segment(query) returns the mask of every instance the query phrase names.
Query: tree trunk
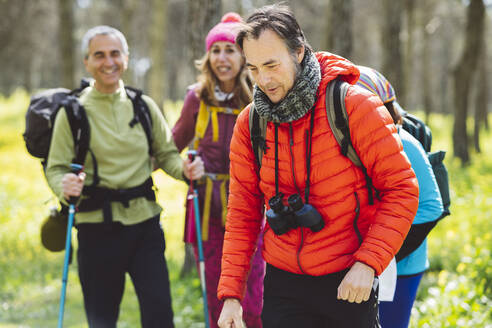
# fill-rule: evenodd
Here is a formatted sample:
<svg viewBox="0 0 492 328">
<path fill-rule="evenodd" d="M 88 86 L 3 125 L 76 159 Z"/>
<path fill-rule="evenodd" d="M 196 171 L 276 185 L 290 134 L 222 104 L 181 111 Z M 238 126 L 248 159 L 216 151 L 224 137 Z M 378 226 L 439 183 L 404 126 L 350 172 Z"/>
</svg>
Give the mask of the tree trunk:
<svg viewBox="0 0 492 328">
<path fill-rule="evenodd" d="M 429 124 L 430 114 L 435 104 L 433 98 L 435 94 L 432 81 L 433 73 L 431 61 L 431 38 L 436 29 L 436 28 L 432 22 L 432 13 L 434 9 L 432 3 L 433 2 L 426 1 L 422 4 L 423 6 L 421 27 L 423 44 L 422 45 L 422 65 L 421 76 L 422 80 L 420 85 L 423 98 L 423 103 L 425 115 L 425 120 L 426 124 Z M 413 0 L 408 0 L 406 1 L 413 2 Z"/>
<path fill-rule="evenodd" d="M 117 7 L 119 12 L 117 13 L 119 16 L 121 27 L 120 31 L 124 34 L 127 39 L 127 42 L 131 42 L 129 45 L 130 49 L 130 62 L 128 68 L 123 77 L 126 84 L 132 85 L 138 88 L 143 89 L 143 83 L 139 85 L 136 81 L 140 81 L 139 77 L 138 77 L 133 64 L 132 66 L 131 61 L 135 59 L 135 54 L 132 50 L 136 45 L 130 41 L 135 40 L 133 31 L 132 30 L 133 21 L 136 17 L 135 13 L 137 9 L 138 1 L 134 0 L 120 0 L 120 7 Z"/>
<path fill-rule="evenodd" d="M 74 27 L 73 2 L 70 0 L 58 0 L 59 8 L 59 37 L 61 57 L 62 83 L 63 87 L 71 89 L 74 88 L 74 83 L 75 79 L 74 74 L 74 42 L 73 35 Z"/>
<path fill-rule="evenodd" d="M 383 60 L 382 69 L 383 73 L 393 86 L 400 99 L 405 100 L 406 98 L 403 82 L 402 55 L 400 39 L 401 25 L 402 18 L 403 0 L 383 0 L 384 10 L 384 15 L 382 19 L 385 20 L 386 29 L 382 31 Z"/>
<path fill-rule="evenodd" d="M 424 103 L 425 120 L 428 125 L 429 122 L 429 118 L 431 110 L 433 107 L 433 100 L 432 98 L 434 94 L 432 90 L 431 76 L 430 49 L 430 34 L 424 29 L 423 43 L 422 54 L 422 62 L 423 66 L 422 71 L 422 88 Z"/>
<path fill-rule="evenodd" d="M 119 30 L 126 35 L 124 36 L 127 37 L 129 35 L 124 33 L 129 31 L 125 31 L 123 27 L 122 20 L 124 16 L 122 13 L 126 5 L 125 0 L 107 0 L 108 4 L 102 14 L 101 25 L 107 25 L 115 28 Z"/>
<path fill-rule="evenodd" d="M 166 44 L 170 46 L 166 46 L 166 60 L 168 64 L 166 66 L 166 95 L 165 99 L 169 99 L 173 101 L 182 100 L 184 95 L 181 86 L 188 85 L 194 80 L 190 77 L 195 71 L 194 67 L 189 67 L 188 59 L 188 44 L 186 43 L 187 33 L 184 28 L 177 28 L 175 27 L 183 25 L 183 17 L 186 17 L 188 5 L 187 2 L 169 1 L 168 6 L 168 13 L 173 13 L 167 15 L 168 19 L 166 23 L 167 37 Z"/>
<path fill-rule="evenodd" d="M 476 92 L 475 112 L 474 127 L 474 142 L 475 150 L 479 153 L 481 152 L 480 145 L 480 129 L 487 124 L 488 85 L 487 64 L 487 53 L 485 40 L 485 36 L 483 34 L 479 63 L 480 63 L 478 72 L 475 80 Z"/>
<path fill-rule="evenodd" d="M 353 4 L 352 0 L 331 0 L 328 9 L 330 14 L 326 17 L 330 17 L 328 26 L 329 30 L 327 32 L 328 38 L 328 47 L 329 51 L 351 60 L 353 49 L 352 21 L 353 13 Z"/>
<path fill-rule="evenodd" d="M 189 27 L 188 31 L 190 50 L 190 65 L 194 65 L 194 61 L 202 57 L 205 52 L 205 38 L 211 28 L 220 21 L 222 9 L 222 5 L 221 0 L 188 0 L 188 22 L 187 26 Z"/>
<path fill-rule="evenodd" d="M 466 121 L 468 114 L 468 102 L 470 91 L 470 85 L 478 60 L 483 32 L 484 24 L 485 10 L 484 5 L 482 0 L 471 0 L 467 12 L 467 22 L 464 48 L 462 56 L 453 73 L 454 81 L 454 95 L 455 119 L 453 129 L 453 144 L 454 156 L 460 158 L 462 165 L 466 165 L 470 163 L 468 144 L 467 126 Z"/>
<path fill-rule="evenodd" d="M 202 57 L 205 52 L 205 38 L 211 28 L 220 21 L 222 9 L 222 4 L 220 0 L 188 0 L 188 36 L 190 52 L 190 57 L 189 61 L 190 65 L 194 66 L 194 61 Z M 194 252 L 186 249 L 191 247 L 191 245 L 185 247 L 185 257 L 181 273 L 181 275 L 187 275 L 191 270 L 194 262 Z"/>
<path fill-rule="evenodd" d="M 414 65 L 414 45 L 415 41 L 414 34 L 416 22 L 416 18 L 415 5 L 416 0 L 405 0 L 405 10 L 407 21 L 406 28 L 408 37 L 405 41 L 405 55 L 403 61 L 404 64 L 402 69 L 404 79 L 401 81 L 403 82 L 402 89 L 398 91 L 397 95 L 398 101 L 404 108 L 409 108 L 415 106 L 415 102 L 411 102 L 411 94 L 410 89 L 413 84 L 413 78 L 415 74 L 413 74 Z"/>
<path fill-rule="evenodd" d="M 151 46 L 150 49 L 151 66 L 149 80 L 149 94 L 156 102 L 161 110 L 163 107 L 165 87 L 165 62 L 166 33 L 167 11 L 167 0 L 152 0 L 152 24 L 150 24 L 150 29 L 149 33 Z"/>
<path fill-rule="evenodd" d="M 449 49 L 456 49 L 456 37 L 454 37 L 454 32 L 452 28 L 452 24 L 455 24 L 454 29 L 457 25 L 453 22 L 443 22 L 442 29 L 439 34 L 440 39 L 437 56 L 439 58 L 438 65 L 438 75 L 437 77 L 439 89 L 438 93 L 439 103 L 438 107 L 440 112 L 448 114 L 452 113 L 454 109 L 452 103 L 452 88 L 451 84 L 452 70 L 452 56 L 453 52 Z M 454 2 L 446 1 L 444 5 L 444 11 L 447 15 L 452 11 L 453 3 Z"/>
<path fill-rule="evenodd" d="M 29 94 L 32 92 L 32 61 L 31 59 L 25 64 L 24 73 L 24 87 Z"/>
</svg>

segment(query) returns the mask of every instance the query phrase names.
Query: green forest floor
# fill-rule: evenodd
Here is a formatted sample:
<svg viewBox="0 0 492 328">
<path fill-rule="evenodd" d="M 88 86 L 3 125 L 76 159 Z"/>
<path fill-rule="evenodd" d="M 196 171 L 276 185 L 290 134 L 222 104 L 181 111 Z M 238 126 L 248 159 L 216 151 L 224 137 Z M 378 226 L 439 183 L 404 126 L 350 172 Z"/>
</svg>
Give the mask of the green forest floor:
<svg viewBox="0 0 492 328">
<path fill-rule="evenodd" d="M 482 141 L 483 154 L 472 154 L 473 164 L 463 169 L 451 155 L 451 116 L 433 115 L 430 120 L 434 136 L 433 149 L 448 149 L 446 161 L 450 176 L 452 204 L 451 209 L 452 215 L 438 224 L 429 237 L 430 270 L 423 279 L 412 315 L 411 327 L 477 327 L 492 328 L 492 155 L 492 133 L 484 133 Z M 63 259 L 63 253 L 50 253 L 41 246 L 39 232 L 41 223 L 48 213 L 49 206 L 56 203 L 45 181 L 39 161 L 26 153 L 21 134 L 24 129 L 24 115 L 29 99 L 25 93 L 19 91 L 7 99 L 0 97 L 0 319 L 0 328 L 13 327 L 55 327 L 57 323 Z M 169 267 L 176 328 L 204 327 L 199 282 L 196 271 L 182 280 L 179 276 L 184 253 L 183 234 L 183 222 L 186 185 L 172 179 L 159 170 L 154 175 L 154 180 L 159 189 L 158 199 L 164 210 L 161 220 L 165 231 L 167 248 L 165 253 Z M 77 272 L 77 264 L 75 260 L 70 268 L 65 315 L 65 327 L 87 327 Z M 119 327 L 140 327 L 138 304 L 130 279 L 128 279 L 120 314 Z M 181 105 L 166 103 L 165 109 L 167 118 L 172 123 L 176 120 Z"/>
</svg>

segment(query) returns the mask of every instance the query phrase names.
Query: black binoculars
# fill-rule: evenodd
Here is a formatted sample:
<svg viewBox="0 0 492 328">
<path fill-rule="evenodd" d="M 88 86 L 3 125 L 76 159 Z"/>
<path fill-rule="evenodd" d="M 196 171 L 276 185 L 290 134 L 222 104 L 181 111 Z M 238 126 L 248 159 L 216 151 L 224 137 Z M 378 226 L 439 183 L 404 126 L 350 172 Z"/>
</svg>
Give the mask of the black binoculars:
<svg viewBox="0 0 492 328">
<path fill-rule="evenodd" d="M 288 197 L 288 202 L 289 206 L 285 206 L 282 201 L 284 195 L 280 193 L 269 199 L 270 208 L 266 213 L 267 221 L 275 234 L 277 235 L 281 235 L 292 229 L 299 227 L 304 227 L 308 228 L 313 232 L 319 232 L 324 226 L 324 222 L 320 213 L 310 204 L 305 204 L 299 194 L 294 194 Z"/>
</svg>

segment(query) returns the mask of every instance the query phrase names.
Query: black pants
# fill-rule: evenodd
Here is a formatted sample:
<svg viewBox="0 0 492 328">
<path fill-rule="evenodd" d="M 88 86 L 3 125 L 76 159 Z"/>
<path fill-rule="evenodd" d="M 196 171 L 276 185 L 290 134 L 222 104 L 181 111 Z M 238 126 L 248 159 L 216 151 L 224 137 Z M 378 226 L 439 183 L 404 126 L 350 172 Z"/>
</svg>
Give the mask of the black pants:
<svg viewBox="0 0 492 328">
<path fill-rule="evenodd" d="M 284 271 L 267 264 L 266 273 L 264 280 L 264 303 L 262 318 L 264 328 L 297 328 L 301 327 L 310 328 L 374 328 L 379 327 L 378 318 L 377 284 L 375 284 L 368 301 L 358 304 L 337 299 L 337 289 L 348 270 L 343 271 L 323 276 L 316 276 L 299 275 Z"/>
<path fill-rule="evenodd" d="M 79 276 L 83 292 L 85 309 L 90 328 L 112 328 L 116 326 L 125 284 L 125 275 L 127 271 L 133 282 L 140 306 L 142 327 L 146 328 L 155 327 L 173 327 L 173 316 L 169 284 L 168 270 L 164 256 L 165 244 L 164 236 L 159 221 L 159 215 L 139 224 L 129 226 L 125 226 L 119 223 L 103 224 L 78 224 L 78 239 L 79 245 L 78 254 Z"/>
</svg>

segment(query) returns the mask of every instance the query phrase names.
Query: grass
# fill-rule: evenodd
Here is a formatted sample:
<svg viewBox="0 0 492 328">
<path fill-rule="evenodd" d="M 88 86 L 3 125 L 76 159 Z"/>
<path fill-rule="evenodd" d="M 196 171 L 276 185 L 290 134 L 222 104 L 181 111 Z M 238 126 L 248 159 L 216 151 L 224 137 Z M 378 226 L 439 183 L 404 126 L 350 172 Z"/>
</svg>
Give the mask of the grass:
<svg viewBox="0 0 492 328">
<path fill-rule="evenodd" d="M 492 136 L 490 132 L 482 134 L 483 154 L 472 154 L 473 163 L 464 169 L 451 155 L 451 137 L 452 116 L 433 115 L 430 120 L 434 138 L 433 149 L 449 149 L 445 162 L 450 174 L 452 205 L 452 215 L 438 224 L 429 237 L 430 270 L 423 279 L 412 315 L 411 327 L 469 327 L 492 328 L 492 155 Z M 40 245 L 39 228 L 55 199 L 46 185 L 39 161 L 29 156 L 25 149 L 21 134 L 24 128 L 24 115 L 28 102 L 28 96 L 19 90 L 8 99 L 0 98 L 0 328 L 15 327 L 55 327 L 57 322 L 63 258 L 63 253 L 50 253 Z M 169 266 L 175 323 L 178 328 L 204 327 L 199 282 L 195 271 L 188 277 L 181 279 L 179 273 L 183 257 L 183 221 L 186 185 L 170 178 L 162 172 L 156 172 L 153 179 L 159 188 L 158 199 L 164 209 L 162 219 L 167 243 L 166 256 Z M 77 273 L 77 265 L 75 261 L 70 268 L 65 317 L 65 327 L 86 327 L 82 298 Z M 128 278 L 121 309 L 118 327 L 136 327 L 140 326 L 137 298 Z M 166 115 L 171 124 L 176 120 L 181 104 L 165 103 Z"/>
</svg>

